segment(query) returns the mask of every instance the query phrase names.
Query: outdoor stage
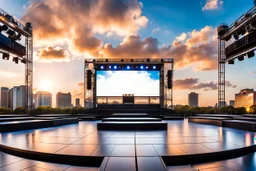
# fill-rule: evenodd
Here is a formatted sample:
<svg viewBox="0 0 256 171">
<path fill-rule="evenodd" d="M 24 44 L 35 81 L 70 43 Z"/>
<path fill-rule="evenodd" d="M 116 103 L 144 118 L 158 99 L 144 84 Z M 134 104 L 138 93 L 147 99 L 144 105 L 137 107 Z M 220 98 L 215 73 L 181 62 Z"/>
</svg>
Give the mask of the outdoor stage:
<svg viewBox="0 0 256 171">
<path fill-rule="evenodd" d="M 4 133 L 0 133 L 0 149 L 5 152 L 19 156 L 38 160 L 68 164 L 77 165 L 93 166 L 98 167 L 102 170 L 120 170 L 121 165 L 126 170 L 132 171 L 137 169 L 140 170 L 159 170 L 157 171 L 166 170 L 166 166 L 184 164 L 189 164 L 228 159 L 251 153 L 256 151 L 256 143 L 254 139 L 255 133 L 251 132 L 227 128 L 191 123 L 186 120 L 182 121 L 165 121 L 168 125 L 167 131 L 99 131 L 96 126 L 99 121 L 81 122 L 72 125 L 16 132 Z"/>
</svg>

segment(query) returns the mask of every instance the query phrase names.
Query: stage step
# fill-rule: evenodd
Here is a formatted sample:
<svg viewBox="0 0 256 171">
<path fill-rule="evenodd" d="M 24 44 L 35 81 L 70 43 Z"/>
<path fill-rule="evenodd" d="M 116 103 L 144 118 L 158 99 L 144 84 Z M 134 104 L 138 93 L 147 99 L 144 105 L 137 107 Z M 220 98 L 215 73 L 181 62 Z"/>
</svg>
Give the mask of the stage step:
<svg viewBox="0 0 256 171">
<path fill-rule="evenodd" d="M 167 130 L 168 124 L 164 122 L 100 122 L 102 123 L 97 123 L 97 129 L 100 130 Z"/>
<path fill-rule="evenodd" d="M 112 117 L 108 118 L 103 118 L 102 121 L 105 122 L 112 121 L 123 122 L 127 122 L 131 121 L 134 122 L 138 122 L 142 121 L 149 122 L 162 121 L 162 119 L 160 118 L 142 117 Z"/>
</svg>

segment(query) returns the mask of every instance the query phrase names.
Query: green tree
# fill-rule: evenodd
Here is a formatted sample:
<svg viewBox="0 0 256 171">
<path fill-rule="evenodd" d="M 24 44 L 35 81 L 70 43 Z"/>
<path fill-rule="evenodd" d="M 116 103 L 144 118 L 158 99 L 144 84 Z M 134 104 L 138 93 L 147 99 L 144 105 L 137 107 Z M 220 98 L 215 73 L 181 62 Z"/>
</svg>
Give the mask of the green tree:
<svg viewBox="0 0 256 171">
<path fill-rule="evenodd" d="M 13 114 L 25 114 L 26 112 L 24 107 L 17 107 L 13 112 Z"/>
<path fill-rule="evenodd" d="M 13 112 L 12 109 L 8 108 L 6 108 L 0 107 L 0 114 L 11 114 Z"/>
</svg>

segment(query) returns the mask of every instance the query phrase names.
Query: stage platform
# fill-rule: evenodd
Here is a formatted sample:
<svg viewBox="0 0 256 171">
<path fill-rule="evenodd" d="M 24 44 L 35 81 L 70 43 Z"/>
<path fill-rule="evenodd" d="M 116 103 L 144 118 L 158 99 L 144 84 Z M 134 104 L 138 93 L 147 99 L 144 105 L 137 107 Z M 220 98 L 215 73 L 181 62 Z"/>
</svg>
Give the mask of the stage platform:
<svg viewBox="0 0 256 171">
<path fill-rule="evenodd" d="M 245 130 L 249 131 L 256 132 L 256 118 L 251 116 L 237 115 L 220 115 L 217 117 L 219 115 L 199 115 L 197 116 L 189 117 L 188 120 L 190 122 L 198 123 L 203 124 L 213 125 L 223 127 L 228 127 L 232 128 Z"/>
<path fill-rule="evenodd" d="M 112 163 L 127 163 L 130 170 L 136 170 L 135 168 L 151 167 L 157 170 L 163 170 L 166 166 L 184 164 L 190 164 L 204 162 L 209 162 L 217 160 L 222 160 L 245 155 L 256 151 L 255 133 L 253 132 L 194 123 L 190 123 L 186 119 L 183 121 L 165 121 L 168 125 L 167 131 L 103 131 L 97 130 L 97 125 L 98 121 L 86 121 L 75 124 L 50 128 L 38 129 L 9 133 L 0 133 L 0 150 L 11 154 L 36 160 L 48 161 L 53 162 L 69 164 L 75 164 L 89 166 L 96 166 L 102 168 L 111 168 Z M 143 163 L 148 163 L 148 166 L 143 166 Z"/>
</svg>

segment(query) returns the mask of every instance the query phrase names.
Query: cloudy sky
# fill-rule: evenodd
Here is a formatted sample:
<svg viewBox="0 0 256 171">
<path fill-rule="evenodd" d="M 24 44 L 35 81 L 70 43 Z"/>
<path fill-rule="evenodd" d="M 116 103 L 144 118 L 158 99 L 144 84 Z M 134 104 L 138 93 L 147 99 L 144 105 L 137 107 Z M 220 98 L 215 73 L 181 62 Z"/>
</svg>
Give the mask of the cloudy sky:
<svg viewBox="0 0 256 171">
<path fill-rule="evenodd" d="M 194 91 L 200 94 L 199 104 L 203 106 L 214 105 L 217 100 L 217 50 L 216 29 L 220 23 L 224 22 L 229 24 L 253 7 L 253 0 L 157 0 L 65 0 L 0 0 L 0 7 L 23 22 L 29 21 L 33 23 L 34 29 L 34 90 L 47 90 L 53 93 L 53 102 L 55 102 L 55 96 L 58 91 L 71 92 L 74 98 L 82 98 L 83 90 L 83 58 L 88 57 L 103 58 L 123 58 L 172 57 L 175 61 L 174 83 L 175 89 L 174 104 L 187 104 L 187 96 L 189 92 Z M 236 61 L 236 65 L 228 66 L 226 71 L 227 87 L 227 101 L 234 98 L 234 94 L 244 88 L 256 88 L 256 72 L 255 65 L 256 57 L 242 62 Z M 15 64 L 10 61 L 0 60 L 0 86 L 10 87 L 24 83 L 24 66 Z"/>
</svg>

